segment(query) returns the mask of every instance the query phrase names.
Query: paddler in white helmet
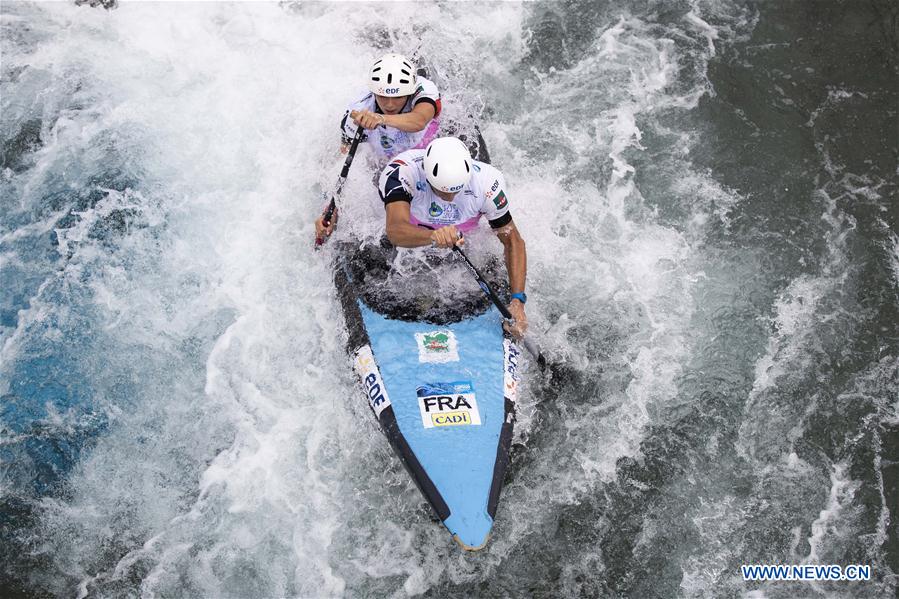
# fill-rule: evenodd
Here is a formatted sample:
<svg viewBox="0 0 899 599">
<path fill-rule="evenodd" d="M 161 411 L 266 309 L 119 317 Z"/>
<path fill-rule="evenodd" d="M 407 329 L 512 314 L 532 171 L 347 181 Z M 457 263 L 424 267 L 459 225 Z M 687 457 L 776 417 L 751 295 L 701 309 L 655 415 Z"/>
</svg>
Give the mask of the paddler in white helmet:
<svg viewBox="0 0 899 599">
<path fill-rule="evenodd" d="M 442 137 L 431 141 L 425 149 L 412 149 L 398 155 L 383 169 L 379 181 L 379 192 L 386 209 L 386 233 L 391 243 L 401 248 L 428 246 L 448 248 L 464 242 L 460 234 L 476 227 L 481 217 L 485 218 L 503 245 L 511 295 L 509 308 L 515 322 L 513 334 L 522 336 L 527 326 L 525 307 L 527 298 L 525 291 L 527 259 L 525 242 L 512 219 L 505 181 L 500 171 L 489 164 L 473 160 L 465 144 L 455 137 Z"/>
<path fill-rule="evenodd" d="M 374 62 L 368 73 L 368 92 L 349 106 L 340 124 L 342 135 L 341 152 L 346 152 L 359 127 L 367 130 L 365 140 L 380 166 L 397 154 L 412 148 L 423 148 L 437 135 L 441 105 L 440 95 L 437 86 L 431 81 L 416 74 L 415 65 L 402 55 L 393 53 L 383 56 Z M 335 219 L 327 227 L 320 216 L 315 223 L 317 238 L 328 237 L 332 232 Z"/>
</svg>

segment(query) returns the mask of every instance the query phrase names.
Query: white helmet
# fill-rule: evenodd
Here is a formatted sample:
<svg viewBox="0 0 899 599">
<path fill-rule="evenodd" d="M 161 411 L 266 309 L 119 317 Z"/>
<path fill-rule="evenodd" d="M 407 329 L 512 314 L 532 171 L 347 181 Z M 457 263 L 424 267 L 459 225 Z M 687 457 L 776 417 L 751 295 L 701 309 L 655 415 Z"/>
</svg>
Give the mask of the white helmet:
<svg viewBox="0 0 899 599">
<path fill-rule="evenodd" d="M 468 149 L 462 141 L 454 137 L 443 137 L 432 140 L 427 147 L 423 163 L 428 182 L 436 189 L 442 192 L 454 193 L 460 191 L 471 178 L 471 156 Z"/>
<path fill-rule="evenodd" d="M 369 76 L 369 88 L 375 94 L 382 96 L 393 97 L 408 96 L 414 93 L 416 86 L 416 77 L 414 65 L 400 54 L 387 54 L 378 59 L 372 66 Z"/>
</svg>

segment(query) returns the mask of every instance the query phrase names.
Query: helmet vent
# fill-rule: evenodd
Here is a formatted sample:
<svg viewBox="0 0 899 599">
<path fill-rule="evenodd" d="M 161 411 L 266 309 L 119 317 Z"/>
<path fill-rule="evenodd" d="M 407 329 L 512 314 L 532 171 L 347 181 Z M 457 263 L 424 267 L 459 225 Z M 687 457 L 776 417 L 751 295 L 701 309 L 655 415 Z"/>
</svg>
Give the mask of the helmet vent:
<svg viewBox="0 0 899 599">
<path fill-rule="evenodd" d="M 468 161 L 464 161 L 465 167 L 466 168 L 466 172 L 470 172 L 470 170 L 469 166 Z"/>
<path fill-rule="evenodd" d="M 368 88 L 375 95 L 391 97 L 407 97 L 415 94 L 416 77 L 414 64 L 399 54 L 391 53 L 383 56 L 373 63 L 368 73 Z"/>
<path fill-rule="evenodd" d="M 434 177 L 437 177 L 438 173 L 438 169 L 439 165 L 437 164 L 435 164 L 432 173 Z"/>
</svg>

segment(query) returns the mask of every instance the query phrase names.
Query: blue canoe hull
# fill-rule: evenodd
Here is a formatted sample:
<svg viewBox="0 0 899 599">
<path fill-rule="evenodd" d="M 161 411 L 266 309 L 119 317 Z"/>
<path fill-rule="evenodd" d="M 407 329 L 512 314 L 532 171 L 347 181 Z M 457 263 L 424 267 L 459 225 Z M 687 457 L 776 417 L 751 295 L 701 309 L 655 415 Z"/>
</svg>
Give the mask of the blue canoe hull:
<svg viewBox="0 0 899 599">
<path fill-rule="evenodd" d="M 350 335 L 348 347 L 365 396 L 382 429 L 429 504 L 460 546 L 471 551 L 484 547 L 492 529 L 509 456 L 513 428 L 519 348 L 503 335 L 500 313 L 493 308 L 480 315 L 446 325 L 393 320 L 375 312 L 354 296 L 348 268 L 339 268 L 335 277 Z"/>
</svg>

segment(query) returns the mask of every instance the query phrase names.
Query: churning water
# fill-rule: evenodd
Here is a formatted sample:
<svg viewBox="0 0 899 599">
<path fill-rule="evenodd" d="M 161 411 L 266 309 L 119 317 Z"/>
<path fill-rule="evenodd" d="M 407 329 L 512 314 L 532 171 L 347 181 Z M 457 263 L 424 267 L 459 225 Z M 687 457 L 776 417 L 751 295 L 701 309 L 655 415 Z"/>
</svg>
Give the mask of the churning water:
<svg viewBox="0 0 899 599">
<path fill-rule="evenodd" d="M 463 3 L 122 3 L 111 11 L 64 3 L 3 2 L 0 198 L 0 543 L 3 596 L 175 597 L 374 596 L 888 597 L 897 592 L 899 484 L 899 208 L 897 204 L 898 8 L 890 0 L 761 3 L 724 0 L 642 0 L 630 2 Z M 572 374 L 547 382 L 531 367 L 520 398 L 514 457 L 491 543 L 479 554 L 462 554 L 430 514 L 371 417 L 343 349 L 346 335 L 330 279 L 331 250 L 311 252 L 312 221 L 339 170 L 337 121 L 360 88 L 369 62 L 388 49 L 426 57 L 443 88 L 447 119 L 478 117 L 494 162 L 506 175 L 512 211 L 529 250 L 529 318 L 549 354 Z M 871 564 L 869 582 L 743 582 L 738 566 L 753 563 Z M 377 237 L 383 220 L 368 160 L 360 155 L 347 183 L 341 233 Z M 469 239 L 470 252 L 481 262 L 500 250 L 486 233 Z M 473 285 L 460 265 L 458 285 Z"/>
</svg>

